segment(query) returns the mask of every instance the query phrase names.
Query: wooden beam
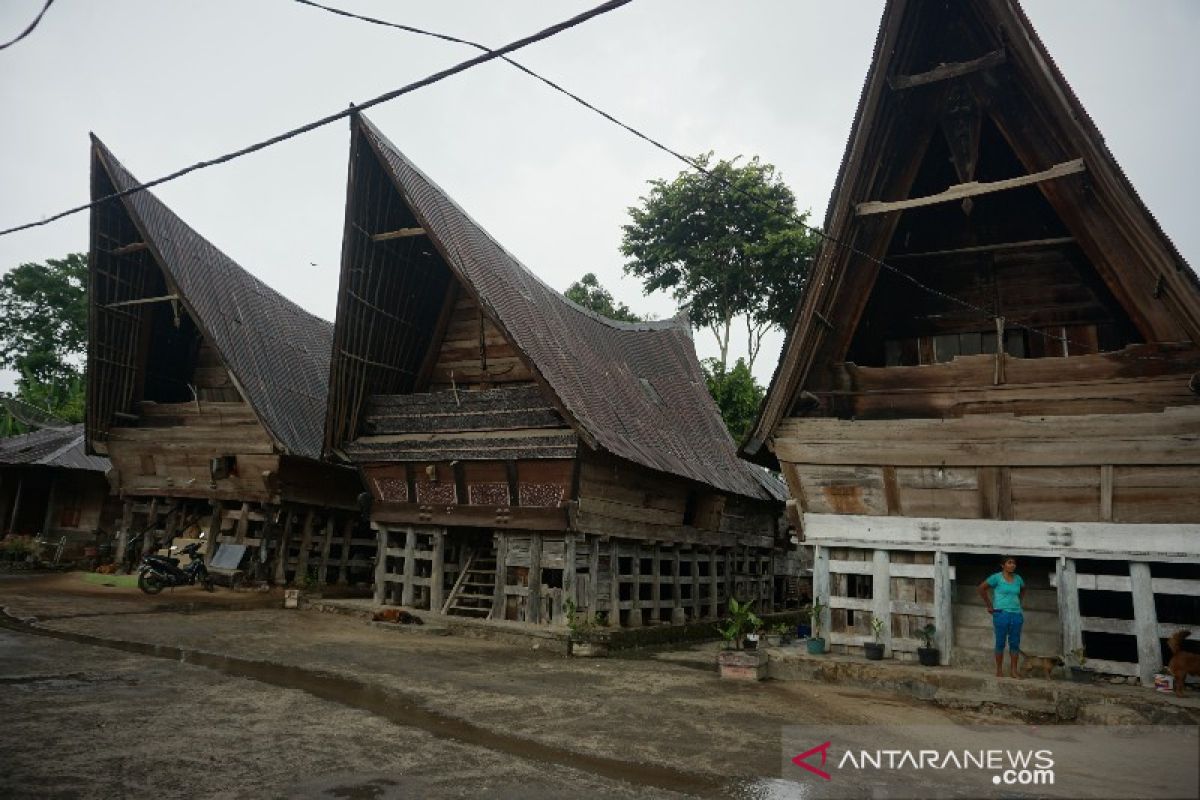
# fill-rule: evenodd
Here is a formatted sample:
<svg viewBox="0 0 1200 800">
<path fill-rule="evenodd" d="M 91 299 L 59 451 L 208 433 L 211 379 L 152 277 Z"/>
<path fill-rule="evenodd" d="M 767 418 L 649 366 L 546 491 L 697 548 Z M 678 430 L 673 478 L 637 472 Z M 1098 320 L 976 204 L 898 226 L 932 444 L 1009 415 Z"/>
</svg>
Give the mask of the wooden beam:
<svg viewBox="0 0 1200 800">
<path fill-rule="evenodd" d="M 1082 627 L 1078 591 L 1076 583 L 1076 568 L 1074 559 L 1059 556 L 1056 560 L 1056 571 L 1057 601 L 1062 641 L 1062 654 L 1068 654 L 1083 646 Z"/>
<path fill-rule="evenodd" d="M 885 656 L 890 656 L 892 647 L 892 627 L 890 555 L 886 549 L 875 549 L 873 553 L 872 568 L 872 587 L 871 612 L 873 617 L 882 620 L 884 624 L 880 640 L 884 647 Z"/>
<path fill-rule="evenodd" d="M 445 529 L 440 528 L 432 534 L 432 552 L 429 591 L 429 608 L 433 611 L 442 611 L 444 596 L 444 583 L 445 567 L 444 563 Z"/>
<path fill-rule="evenodd" d="M 936 551 L 934 558 L 934 619 L 936 643 L 940 652 L 940 664 L 950 665 L 953 642 L 953 587 L 952 583 L 953 573 L 948 561 L 948 555 L 943 551 Z"/>
<path fill-rule="evenodd" d="M 417 533 L 415 526 L 410 525 L 405 528 L 405 542 L 403 550 L 404 563 L 403 568 L 403 583 L 400 602 L 402 606 L 411 607 L 414 599 L 415 558 L 416 551 L 415 540 Z"/>
<path fill-rule="evenodd" d="M 385 600 L 387 553 L 389 532 L 387 526 L 381 524 L 378 528 L 378 538 L 375 569 L 374 603 L 377 607 L 383 605 Z"/>
<path fill-rule="evenodd" d="M 1133 561 L 1129 565 L 1138 656 L 1138 675 L 1144 688 L 1153 686 L 1153 676 L 1163 664 L 1154 594 L 1149 562 Z"/>
<path fill-rule="evenodd" d="M 998 66 L 1006 62 L 1006 51 L 1001 48 L 969 61 L 944 63 L 926 72 L 909 75 L 896 75 L 888 78 L 888 83 L 891 89 L 897 91 L 944 81 Z"/>
<path fill-rule="evenodd" d="M 829 552 L 829 548 L 819 545 L 814 546 L 812 579 L 813 583 L 813 598 L 822 602 L 825 607 L 820 616 L 818 623 L 821 632 L 828 638 L 830 634 L 829 626 L 830 618 L 829 602 L 831 590 L 831 578 Z M 812 634 L 816 636 L 816 629 Z"/>
<path fill-rule="evenodd" d="M 543 545 L 542 534 L 530 531 L 528 585 L 528 592 L 526 596 L 526 610 L 525 621 L 534 624 L 540 622 L 542 556 Z"/>
<path fill-rule="evenodd" d="M 118 255 L 118 256 L 130 254 L 144 250 L 148 248 L 148 244 L 142 241 L 138 241 L 118 247 L 111 251 L 110 255 Z"/>
<path fill-rule="evenodd" d="M 562 584 L 562 604 L 558 611 L 558 623 L 565 627 L 567 623 L 567 601 L 574 603 L 576 596 L 575 586 L 576 582 L 576 535 L 567 531 L 564 535 L 564 554 Z"/>
<path fill-rule="evenodd" d="M 110 309 L 119 307 L 146 304 L 167 301 L 176 302 L 180 300 L 180 296 L 176 294 L 169 295 L 135 299 L 116 302 L 103 306 Z"/>
<path fill-rule="evenodd" d="M 379 242 L 402 238 L 407 238 L 424 235 L 426 232 L 424 228 L 420 227 L 407 227 L 392 231 L 375 234 L 371 236 L 372 241 Z"/>
<path fill-rule="evenodd" d="M 503 533 L 494 533 L 496 555 L 495 560 L 496 568 L 492 607 L 488 615 L 488 619 L 504 619 L 507 601 L 505 590 L 507 579 L 507 535 Z M 464 564 L 463 575 L 466 572 Z"/>
<path fill-rule="evenodd" d="M 973 246 L 954 249 L 909 253 L 889 254 L 883 259 L 888 262 L 900 260 L 986 253 L 999 253 L 1059 246 L 1074 243 L 1075 238 L 1067 236 L 994 244 Z"/>
<path fill-rule="evenodd" d="M 966 198 L 1032 185 L 1083 172 L 1086 168 L 1082 158 L 1057 164 L 1044 171 L 1014 178 L 991 182 L 982 182 L 974 181 L 952 186 L 939 194 L 896 201 L 869 201 L 857 204 L 856 215 L 865 216 L 906 210 L 960 200 Z"/>
</svg>

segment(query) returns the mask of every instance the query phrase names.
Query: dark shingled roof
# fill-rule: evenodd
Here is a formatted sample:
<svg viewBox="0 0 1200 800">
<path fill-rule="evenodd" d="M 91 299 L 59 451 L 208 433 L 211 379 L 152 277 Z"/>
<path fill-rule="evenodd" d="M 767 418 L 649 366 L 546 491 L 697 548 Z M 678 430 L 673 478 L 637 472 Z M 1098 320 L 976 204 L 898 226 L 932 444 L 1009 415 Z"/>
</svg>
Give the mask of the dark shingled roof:
<svg viewBox="0 0 1200 800">
<path fill-rule="evenodd" d="M 332 324 L 314 316 L 254 277 L 188 226 L 149 191 L 139 191 L 122 199 L 169 280 L 175 284 L 190 315 L 219 353 L 267 430 L 287 453 L 319 460 L 321 454 L 333 329 Z M 94 140 L 116 189 L 121 192 L 139 183 L 99 140 Z"/>
<path fill-rule="evenodd" d="M 421 223 L 459 278 L 467 283 L 515 345 L 523 352 L 558 398 L 581 434 L 597 447 L 638 464 L 749 497 L 764 498 L 771 496 L 737 455 L 734 444 L 705 385 L 686 319 L 637 323 L 614 322 L 583 309 L 537 278 L 488 234 L 360 114 L 355 119 L 383 159 L 383 163 Z"/>
<path fill-rule="evenodd" d="M 77 424 L 65 429 L 48 428 L 0 439 L 0 465 L 35 465 L 107 472 L 111 465 L 107 458 L 90 456 L 85 453 L 83 424 Z"/>
</svg>

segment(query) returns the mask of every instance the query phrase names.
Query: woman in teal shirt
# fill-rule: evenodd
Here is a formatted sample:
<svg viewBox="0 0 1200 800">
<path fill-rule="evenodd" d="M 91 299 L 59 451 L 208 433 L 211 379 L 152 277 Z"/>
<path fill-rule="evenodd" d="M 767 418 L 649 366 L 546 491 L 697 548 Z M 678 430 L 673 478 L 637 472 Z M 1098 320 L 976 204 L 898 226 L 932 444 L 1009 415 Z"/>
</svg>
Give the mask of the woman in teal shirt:
<svg viewBox="0 0 1200 800">
<path fill-rule="evenodd" d="M 1002 559 L 1000 572 L 995 573 L 979 584 L 978 590 L 992 618 L 995 637 L 995 660 L 997 677 L 1003 677 L 1003 657 L 1006 641 L 1010 656 L 1010 676 L 1018 679 L 1018 658 L 1020 651 L 1020 640 L 1023 621 L 1022 603 L 1024 594 L 1024 583 L 1022 578 L 1016 574 L 1016 559 L 1007 555 Z"/>
</svg>

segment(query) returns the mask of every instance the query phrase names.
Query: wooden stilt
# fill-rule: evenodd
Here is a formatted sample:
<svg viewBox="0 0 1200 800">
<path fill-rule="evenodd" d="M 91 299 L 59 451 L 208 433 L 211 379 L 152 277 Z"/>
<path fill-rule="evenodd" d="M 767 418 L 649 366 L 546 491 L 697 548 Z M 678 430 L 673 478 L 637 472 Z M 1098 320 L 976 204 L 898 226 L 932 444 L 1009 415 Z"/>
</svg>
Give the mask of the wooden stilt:
<svg viewBox="0 0 1200 800">
<path fill-rule="evenodd" d="M 383 605 L 385 601 L 387 565 L 388 530 L 386 526 L 380 525 L 378 529 L 377 544 L 377 552 L 375 568 L 374 602 L 378 606 Z"/>
<path fill-rule="evenodd" d="M 308 578 L 308 563 L 310 551 L 312 544 L 312 537 L 315 520 L 315 509 L 309 508 L 305 514 L 294 580 L 299 585 Z"/>
<path fill-rule="evenodd" d="M 243 502 L 241 506 L 240 515 L 236 526 L 235 535 L 235 544 L 243 544 L 245 540 L 249 523 L 250 506 L 249 502 Z"/>
<path fill-rule="evenodd" d="M 557 621 L 561 626 L 566 626 L 568 621 L 567 608 L 569 603 L 577 606 L 576 587 L 576 537 L 574 533 L 568 531 L 564 536 L 564 557 L 562 587 L 562 599 Z"/>
<path fill-rule="evenodd" d="M 528 588 L 526 603 L 526 623 L 540 623 L 542 555 L 542 537 L 540 533 L 530 533 Z"/>
<path fill-rule="evenodd" d="M 153 498 L 151 502 L 146 525 L 143 532 L 142 553 L 142 557 L 152 552 L 156 537 L 158 512 L 158 498 Z"/>
<path fill-rule="evenodd" d="M 691 604 L 691 617 L 692 621 L 700 620 L 702 614 L 701 587 L 701 579 L 699 566 L 700 554 L 699 549 L 693 545 L 690 552 Z"/>
<path fill-rule="evenodd" d="M 1153 686 L 1154 676 L 1163 663 L 1150 565 L 1145 562 L 1132 561 L 1129 565 L 1138 655 L 1138 676 L 1143 686 Z"/>
<path fill-rule="evenodd" d="M 719 615 L 719 611 L 720 577 L 718 574 L 718 551 L 716 547 L 711 547 L 708 552 L 709 566 L 709 581 L 710 587 L 708 616 L 712 619 L 717 619 Z"/>
<path fill-rule="evenodd" d="M 294 516 L 292 510 L 287 510 L 284 519 L 279 538 L 279 542 L 276 554 L 274 582 L 278 585 L 285 585 L 287 581 L 286 569 L 289 558 L 290 540 Z"/>
<path fill-rule="evenodd" d="M 891 657 L 892 653 L 891 594 L 890 567 L 890 556 L 888 550 L 876 549 L 873 553 L 872 580 L 872 615 L 884 622 L 881 635 L 885 656 Z"/>
<path fill-rule="evenodd" d="M 133 501 L 126 499 L 123 504 L 122 516 L 116 544 L 116 550 L 114 554 L 114 560 L 116 564 L 120 565 L 124 563 L 128 546 L 129 539 L 132 527 Z"/>
<path fill-rule="evenodd" d="M 507 581 L 507 534 L 499 534 L 494 535 L 496 554 L 496 568 L 492 607 L 488 619 L 503 619 L 506 611 L 506 596 L 505 589 Z"/>
<path fill-rule="evenodd" d="M 354 516 L 350 516 L 345 521 L 343 527 L 343 538 L 340 555 L 340 562 L 337 580 L 338 585 L 346 585 L 349 579 L 348 570 L 353 537 L 356 526 L 356 520 Z"/>
<path fill-rule="evenodd" d="M 413 526 L 407 526 L 405 530 L 405 541 L 403 551 L 404 564 L 403 569 L 403 581 L 400 602 L 402 606 L 412 606 L 414 600 L 415 556 L 416 549 L 415 545 L 416 531 Z"/>
<path fill-rule="evenodd" d="M 940 664 L 947 665 L 951 663 L 953 640 L 953 590 L 948 555 L 943 551 L 936 551 L 934 561 L 934 623 L 936 630 L 936 642 L 940 652 Z"/>
<path fill-rule="evenodd" d="M 682 604 L 682 585 L 681 566 L 680 547 L 677 543 L 672 549 L 672 568 L 673 590 L 671 624 L 680 625 L 686 623 L 686 614 Z"/>
<path fill-rule="evenodd" d="M 610 579 L 609 625 L 614 628 L 621 628 L 620 613 L 620 569 L 618 540 L 610 539 L 609 544 Z"/>
<path fill-rule="evenodd" d="M 598 537 L 592 536 L 589 543 L 588 566 L 589 575 L 586 590 L 587 620 L 595 623 L 598 604 L 599 592 L 599 570 L 600 560 L 599 556 L 600 542 Z"/>
<path fill-rule="evenodd" d="M 321 550 L 318 578 L 319 585 L 324 586 L 327 582 L 330 556 L 334 530 L 334 518 L 332 514 L 329 514 L 325 522 Z"/>
<path fill-rule="evenodd" d="M 813 581 L 813 593 L 814 599 L 819 599 L 824 607 L 819 620 L 820 634 L 827 637 L 829 633 L 830 617 L 830 611 L 828 605 L 831 589 L 831 578 L 828 548 L 820 545 L 814 545 Z M 816 635 L 817 631 L 815 629 L 812 634 Z"/>
<path fill-rule="evenodd" d="M 661 623 L 661 612 L 662 604 L 661 593 L 662 577 L 661 573 L 662 561 L 660 544 L 656 542 L 651 550 L 652 562 L 651 575 L 652 579 L 651 590 L 651 622 L 655 624 Z"/>
<path fill-rule="evenodd" d="M 1063 654 L 1069 654 L 1082 647 L 1083 643 L 1076 568 L 1074 559 L 1059 556 L 1056 562 L 1056 586 Z"/>
<path fill-rule="evenodd" d="M 635 541 L 632 546 L 631 602 L 628 623 L 628 627 L 641 627 L 643 623 L 640 594 L 642 582 L 641 562 L 642 550 L 640 543 Z"/>
<path fill-rule="evenodd" d="M 219 546 L 221 514 L 222 507 L 219 501 L 215 500 L 210 500 L 210 516 L 208 528 L 206 533 L 207 543 L 207 547 L 206 551 L 209 561 L 211 562 Z"/>
<path fill-rule="evenodd" d="M 444 600 L 444 588 L 445 566 L 444 561 L 445 533 L 444 529 L 439 529 L 432 534 L 432 547 L 431 570 L 429 589 L 429 608 L 434 611 L 441 611 Z"/>
</svg>

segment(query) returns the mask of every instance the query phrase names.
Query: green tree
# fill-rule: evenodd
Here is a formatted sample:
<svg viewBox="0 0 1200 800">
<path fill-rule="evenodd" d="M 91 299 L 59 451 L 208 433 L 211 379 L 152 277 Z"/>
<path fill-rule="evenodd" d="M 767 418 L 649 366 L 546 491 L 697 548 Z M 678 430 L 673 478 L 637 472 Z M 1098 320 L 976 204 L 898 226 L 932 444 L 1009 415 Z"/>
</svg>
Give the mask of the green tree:
<svg viewBox="0 0 1200 800">
<path fill-rule="evenodd" d="M 85 254 L 71 254 L 62 259 L 48 259 L 44 264 L 32 263 L 21 264 L 0 278 L 0 366 L 18 372 L 16 397 L 57 417 L 71 421 L 82 421 L 84 387 L 82 362 L 87 336 L 87 258 Z"/>
<path fill-rule="evenodd" d="M 765 394 L 764 388 L 754 379 L 749 366 L 744 358 L 738 358 L 732 369 L 726 370 L 716 358 L 709 358 L 702 362 L 707 388 L 717 404 L 727 428 L 734 439 L 739 442 L 747 435 L 757 416 L 758 410 Z"/>
<path fill-rule="evenodd" d="M 646 294 L 663 289 L 688 306 L 692 324 L 710 330 L 718 341 L 722 374 L 728 368 L 730 335 L 736 319 L 744 319 L 748 340 L 747 364 L 752 369 L 767 330 L 788 325 L 798 301 L 820 238 L 801 224 L 809 214 L 797 215 L 794 196 L 773 167 L 755 157 L 740 166 L 736 159 L 712 163 L 712 152 L 694 159 L 710 172 L 684 171 L 671 181 L 651 180 L 649 194 L 640 198 L 640 205 L 628 209 L 632 221 L 623 227 L 621 250 L 627 260 L 624 270 L 641 278 Z"/>
<path fill-rule="evenodd" d="M 603 316 L 620 321 L 636 322 L 643 320 L 625 304 L 614 300 L 610 292 L 601 285 L 594 273 L 587 273 L 578 281 L 571 284 L 564 293 L 567 298 L 579 305 Z"/>
</svg>

